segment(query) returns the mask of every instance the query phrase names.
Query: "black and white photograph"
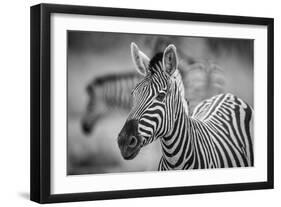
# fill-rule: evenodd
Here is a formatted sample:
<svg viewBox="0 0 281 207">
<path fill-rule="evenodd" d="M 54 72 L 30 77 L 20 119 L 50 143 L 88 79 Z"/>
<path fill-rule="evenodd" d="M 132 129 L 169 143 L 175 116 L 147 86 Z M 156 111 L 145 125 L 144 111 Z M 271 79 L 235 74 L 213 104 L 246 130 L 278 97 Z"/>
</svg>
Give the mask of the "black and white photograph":
<svg viewBox="0 0 281 207">
<path fill-rule="evenodd" d="M 255 159 L 254 113 L 255 109 L 254 98 L 254 39 L 161 35 L 67 30 L 67 175 L 97 174 L 110 173 L 138 173 L 146 171 L 189 170 L 214 170 L 214 168 L 247 168 L 255 166 Z"/>
<path fill-rule="evenodd" d="M 281 149 L 281 106 L 281 22 L 280 1 L 270 1 L 178 0 L 167 1 L 135 0 L 70 0 L 1 1 L 1 86 L 1 168 L 0 207 L 37 207 L 42 204 L 53 207 L 196 207 L 268 207 L 281 202 Z"/>
<path fill-rule="evenodd" d="M 181 12 L 72 5 L 39 4 L 31 7 L 31 113 L 30 178 L 31 200 L 40 203 L 48 203 L 146 197 L 266 189 L 272 189 L 274 181 L 273 130 L 274 117 L 273 96 L 273 18 Z"/>
</svg>

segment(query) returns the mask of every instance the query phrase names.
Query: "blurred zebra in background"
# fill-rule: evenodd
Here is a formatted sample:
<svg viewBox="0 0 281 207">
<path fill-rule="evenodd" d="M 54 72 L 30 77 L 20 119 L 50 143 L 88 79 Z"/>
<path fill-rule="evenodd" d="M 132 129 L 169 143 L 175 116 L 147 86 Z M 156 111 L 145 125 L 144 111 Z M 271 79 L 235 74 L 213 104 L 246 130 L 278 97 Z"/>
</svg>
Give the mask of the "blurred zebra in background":
<svg viewBox="0 0 281 207">
<path fill-rule="evenodd" d="M 206 99 L 218 94 L 225 92 L 225 81 L 224 72 L 222 68 L 216 64 L 212 63 L 209 61 L 202 62 L 198 62 L 188 66 L 184 76 L 182 76 L 184 86 L 185 90 L 185 96 L 189 106 L 189 111 L 190 115 L 191 115 L 195 107 L 201 102 Z"/>
<path fill-rule="evenodd" d="M 128 113 L 130 110 L 132 105 L 131 92 L 135 86 L 142 78 L 139 73 L 133 72 L 127 72 L 129 73 L 116 74 L 118 73 L 104 75 L 93 79 L 87 86 L 88 102 L 86 109 L 82 118 L 82 131 L 86 134 L 90 134 L 93 130 L 98 122 L 100 120 L 113 112 L 124 111 Z M 191 114 L 198 103 L 217 94 L 224 92 L 225 86 L 224 71 L 217 65 L 208 60 L 200 60 L 192 58 L 184 53 L 183 48 L 178 50 L 179 52 L 179 71 L 182 77 L 185 89 L 185 96 L 189 106 L 189 113 Z M 169 38 L 165 37 L 160 38 L 154 38 L 143 44 L 154 45 L 151 51 L 155 53 L 163 51 L 170 42 Z"/>
<path fill-rule="evenodd" d="M 82 120 L 82 129 L 85 134 L 89 134 L 94 129 L 97 122 L 109 114 L 113 111 L 126 111 L 130 110 L 132 103 L 130 94 L 132 90 L 141 78 L 139 74 L 135 73 L 125 73 L 121 74 L 110 74 L 95 78 L 90 82 L 86 88 L 89 100 Z"/>
</svg>

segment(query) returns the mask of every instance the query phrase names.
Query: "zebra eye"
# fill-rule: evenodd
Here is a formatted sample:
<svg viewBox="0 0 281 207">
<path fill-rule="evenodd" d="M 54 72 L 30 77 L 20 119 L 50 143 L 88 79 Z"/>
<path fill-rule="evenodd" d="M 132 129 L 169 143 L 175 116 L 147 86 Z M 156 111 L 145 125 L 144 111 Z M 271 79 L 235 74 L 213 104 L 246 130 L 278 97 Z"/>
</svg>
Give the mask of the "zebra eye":
<svg viewBox="0 0 281 207">
<path fill-rule="evenodd" d="M 160 92 L 157 96 L 156 99 L 159 101 L 163 101 L 165 97 L 165 93 L 164 92 Z"/>
</svg>

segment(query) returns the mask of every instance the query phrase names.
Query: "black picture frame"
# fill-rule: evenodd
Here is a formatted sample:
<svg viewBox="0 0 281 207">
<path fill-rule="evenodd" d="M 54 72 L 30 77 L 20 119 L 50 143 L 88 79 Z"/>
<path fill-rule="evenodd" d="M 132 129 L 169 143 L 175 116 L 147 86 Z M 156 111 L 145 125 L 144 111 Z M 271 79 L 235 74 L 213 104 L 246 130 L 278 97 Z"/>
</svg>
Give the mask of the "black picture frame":
<svg viewBox="0 0 281 207">
<path fill-rule="evenodd" d="M 273 54 L 274 50 L 273 46 L 274 42 L 274 19 L 268 18 L 203 14 L 187 13 L 160 11 L 111 8 L 66 5 L 44 4 L 40 4 L 31 7 L 31 34 L 30 39 L 31 55 L 30 59 L 31 65 L 31 138 L 31 147 L 30 158 L 31 162 L 30 187 L 30 199 L 35 202 L 44 203 L 62 202 L 96 200 L 156 196 L 203 193 L 231 191 L 251 190 L 258 189 L 269 189 L 273 188 L 274 180 L 274 148 L 273 144 L 274 128 L 274 89 Z M 50 157 L 51 145 L 50 137 L 51 123 L 51 82 L 50 57 L 51 59 L 50 38 L 51 27 L 50 16 L 54 13 L 60 13 L 122 17 L 145 18 L 152 19 L 173 20 L 218 23 L 227 23 L 253 25 L 262 25 L 267 27 L 267 72 L 268 76 L 267 85 L 267 102 L 268 106 L 267 111 L 267 125 L 268 129 L 267 134 L 267 181 L 263 182 L 256 182 L 229 184 L 177 187 L 146 189 L 129 190 L 98 192 L 91 192 L 68 194 L 51 194 L 51 161 Z"/>
</svg>

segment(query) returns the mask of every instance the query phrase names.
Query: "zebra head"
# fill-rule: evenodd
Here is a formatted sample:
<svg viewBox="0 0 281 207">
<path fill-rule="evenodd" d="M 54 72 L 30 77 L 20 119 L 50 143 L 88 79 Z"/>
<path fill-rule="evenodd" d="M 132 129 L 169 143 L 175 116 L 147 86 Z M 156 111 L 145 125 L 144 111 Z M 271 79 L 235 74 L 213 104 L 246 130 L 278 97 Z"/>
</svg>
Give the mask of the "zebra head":
<svg viewBox="0 0 281 207">
<path fill-rule="evenodd" d="M 187 105 L 184 96 L 184 89 L 180 74 L 177 68 L 178 64 L 178 59 L 175 45 L 170 45 L 165 49 L 163 53 L 158 53 L 150 60 L 144 53 L 140 51 L 138 47 L 135 43 L 131 43 L 131 52 L 132 58 L 137 70 L 143 77 L 143 78 L 132 91 L 133 101 L 133 105 L 126 122 L 118 136 L 118 144 L 122 155 L 124 159 L 133 159 L 139 152 L 142 147 L 152 142 L 158 138 L 172 133 L 174 122 L 177 115 L 177 108 L 182 106 L 187 114 Z"/>
</svg>

